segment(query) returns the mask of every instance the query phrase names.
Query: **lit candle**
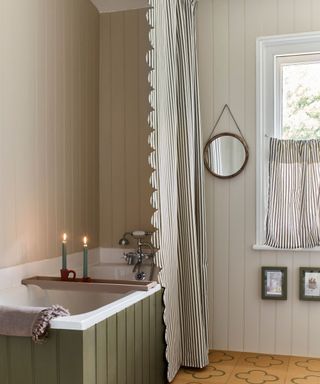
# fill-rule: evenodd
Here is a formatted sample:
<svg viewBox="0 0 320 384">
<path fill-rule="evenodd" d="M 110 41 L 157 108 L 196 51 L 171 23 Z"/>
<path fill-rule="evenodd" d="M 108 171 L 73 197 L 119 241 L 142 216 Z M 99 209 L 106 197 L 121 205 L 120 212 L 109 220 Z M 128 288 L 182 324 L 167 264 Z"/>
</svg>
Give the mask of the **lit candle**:
<svg viewBox="0 0 320 384">
<path fill-rule="evenodd" d="M 83 278 L 86 279 L 88 278 L 88 249 L 87 242 L 88 240 L 86 235 L 83 239 Z"/>
<path fill-rule="evenodd" d="M 62 269 L 65 270 L 67 269 L 67 248 L 66 250 L 67 234 L 65 233 L 63 234 L 62 249 Z"/>
</svg>

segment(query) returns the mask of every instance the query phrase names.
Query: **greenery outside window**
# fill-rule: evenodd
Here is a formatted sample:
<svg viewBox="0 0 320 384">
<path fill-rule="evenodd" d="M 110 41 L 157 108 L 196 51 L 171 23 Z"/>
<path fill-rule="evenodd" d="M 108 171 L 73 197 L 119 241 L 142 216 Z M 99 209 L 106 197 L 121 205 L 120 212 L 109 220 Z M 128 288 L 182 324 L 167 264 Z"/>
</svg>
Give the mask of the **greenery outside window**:
<svg viewBox="0 0 320 384">
<path fill-rule="evenodd" d="M 276 121 L 276 137 L 284 139 L 304 140 L 313 139 L 320 139 L 320 54 L 299 54 L 301 55 L 279 56 L 275 57 L 276 63 L 275 81 L 276 87 L 275 103 Z"/>
</svg>

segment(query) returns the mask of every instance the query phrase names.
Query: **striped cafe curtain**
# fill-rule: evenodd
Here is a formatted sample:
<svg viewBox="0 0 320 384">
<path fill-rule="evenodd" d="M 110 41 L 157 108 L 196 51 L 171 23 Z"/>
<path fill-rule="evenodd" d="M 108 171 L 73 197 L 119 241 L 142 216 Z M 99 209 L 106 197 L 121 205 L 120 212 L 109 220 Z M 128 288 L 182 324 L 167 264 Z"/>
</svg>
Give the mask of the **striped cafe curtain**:
<svg viewBox="0 0 320 384">
<path fill-rule="evenodd" d="M 161 284 L 165 287 L 164 300 L 165 307 L 164 318 L 166 329 L 168 372 L 168 380 L 172 381 L 181 365 L 191 367 L 205 367 L 208 363 L 207 262 L 204 198 L 204 177 L 200 118 L 199 113 L 199 105 L 195 10 L 197 1 L 193 0 L 149 0 L 151 8 L 147 14 L 151 26 L 150 39 L 153 49 L 149 53 L 148 58 L 151 69 L 150 76 L 151 91 L 150 102 L 152 109 L 149 118 L 153 131 L 150 136 L 150 143 L 154 150 L 150 157 L 150 163 L 154 169 L 151 181 L 156 190 L 152 198 L 153 207 L 157 210 L 153 218 L 153 224 L 158 230 L 153 239 L 155 245 L 160 249 L 156 257 L 157 264 L 161 269 L 159 276 Z"/>
<path fill-rule="evenodd" d="M 320 245 L 320 140 L 283 140 L 271 138 L 270 144 L 269 167 L 269 191 L 268 206 L 266 228 L 266 245 L 278 248 L 286 248 L 290 249 L 299 248 L 309 248 Z"/>
</svg>

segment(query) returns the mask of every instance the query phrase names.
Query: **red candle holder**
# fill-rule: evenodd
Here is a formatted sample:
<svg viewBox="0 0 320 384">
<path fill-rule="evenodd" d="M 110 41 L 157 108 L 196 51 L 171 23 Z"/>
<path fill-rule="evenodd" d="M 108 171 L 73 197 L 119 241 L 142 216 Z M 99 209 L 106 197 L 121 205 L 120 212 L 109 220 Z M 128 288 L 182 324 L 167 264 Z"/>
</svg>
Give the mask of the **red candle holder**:
<svg viewBox="0 0 320 384">
<path fill-rule="evenodd" d="M 73 270 L 66 269 L 62 269 L 60 270 L 61 280 L 63 281 L 67 281 L 71 280 L 72 281 L 76 279 L 76 272 Z M 69 276 L 72 275 L 72 277 Z"/>
</svg>

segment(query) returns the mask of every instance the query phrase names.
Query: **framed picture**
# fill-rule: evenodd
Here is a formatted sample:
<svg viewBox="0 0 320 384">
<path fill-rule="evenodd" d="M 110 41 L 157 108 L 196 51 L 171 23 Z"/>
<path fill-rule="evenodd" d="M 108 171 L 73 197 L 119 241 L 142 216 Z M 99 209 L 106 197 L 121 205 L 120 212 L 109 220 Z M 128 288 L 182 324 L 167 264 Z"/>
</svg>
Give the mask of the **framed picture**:
<svg viewBox="0 0 320 384">
<path fill-rule="evenodd" d="M 262 294 L 261 292 L 262 299 L 277 300 L 287 300 L 287 267 L 262 267 Z"/>
<path fill-rule="evenodd" d="M 320 267 L 316 268 L 308 267 L 300 267 L 300 300 L 305 300 L 316 301 L 320 300 Z"/>
</svg>

